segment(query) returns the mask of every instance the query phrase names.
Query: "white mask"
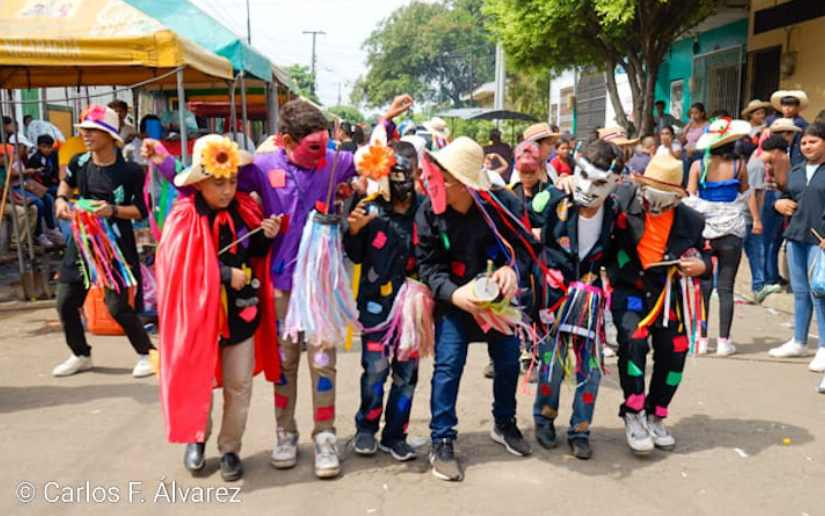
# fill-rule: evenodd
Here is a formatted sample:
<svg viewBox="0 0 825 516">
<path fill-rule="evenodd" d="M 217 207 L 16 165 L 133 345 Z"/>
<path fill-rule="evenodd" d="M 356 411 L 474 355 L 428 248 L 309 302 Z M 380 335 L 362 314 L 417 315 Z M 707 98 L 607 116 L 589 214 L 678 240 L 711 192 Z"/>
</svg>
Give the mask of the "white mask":
<svg viewBox="0 0 825 516">
<path fill-rule="evenodd" d="M 574 173 L 575 183 L 575 188 L 573 196 L 574 203 L 579 206 L 589 208 L 598 207 L 602 205 L 608 196 L 616 189 L 618 182 L 618 175 L 613 172 L 612 169 L 605 171 L 596 167 L 584 158 L 578 158 L 576 161 L 576 168 Z"/>
<path fill-rule="evenodd" d="M 678 205 L 681 201 L 682 195 L 676 192 L 657 189 L 647 185 L 643 185 L 638 188 L 638 193 L 641 202 L 645 210 L 655 215 L 660 214 Z"/>
</svg>

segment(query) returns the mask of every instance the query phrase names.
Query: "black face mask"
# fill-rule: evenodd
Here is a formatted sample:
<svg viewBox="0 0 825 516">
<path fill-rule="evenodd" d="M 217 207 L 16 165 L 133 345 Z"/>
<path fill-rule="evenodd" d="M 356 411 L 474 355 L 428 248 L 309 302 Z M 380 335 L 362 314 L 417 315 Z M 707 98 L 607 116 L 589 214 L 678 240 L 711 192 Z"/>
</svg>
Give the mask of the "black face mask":
<svg viewBox="0 0 825 516">
<path fill-rule="evenodd" d="M 390 192 L 391 200 L 396 201 L 405 201 L 409 199 L 414 190 L 414 183 L 412 169 L 412 165 L 409 160 L 400 155 L 396 154 L 396 164 L 391 171 L 389 179 Z"/>
</svg>

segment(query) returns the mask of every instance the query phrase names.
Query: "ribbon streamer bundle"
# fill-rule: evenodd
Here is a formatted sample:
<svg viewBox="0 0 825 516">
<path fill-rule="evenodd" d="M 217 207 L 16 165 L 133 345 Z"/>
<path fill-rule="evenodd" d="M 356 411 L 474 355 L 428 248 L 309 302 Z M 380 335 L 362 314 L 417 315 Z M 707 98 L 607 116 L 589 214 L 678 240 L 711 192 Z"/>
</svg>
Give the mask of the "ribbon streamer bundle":
<svg viewBox="0 0 825 516">
<path fill-rule="evenodd" d="M 143 192 L 146 205 L 149 209 L 149 217 L 150 229 L 155 241 L 159 241 L 162 234 L 163 226 L 166 218 L 171 211 L 173 203 L 177 197 L 177 190 L 171 183 L 158 173 L 156 166 L 150 160 L 149 169 L 144 184 L 144 188 Z M 180 163 L 176 161 L 176 172 L 180 172 L 181 167 Z"/>
<path fill-rule="evenodd" d="M 119 292 L 121 287 L 128 288 L 137 286 L 137 282 L 122 253 L 118 246 L 116 236 L 109 221 L 98 216 L 93 213 L 97 207 L 92 201 L 81 199 L 76 202 L 71 213 L 71 221 L 72 235 L 78 251 L 81 271 L 85 287 L 88 288 L 93 285 Z"/>
<path fill-rule="evenodd" d="M 382 343 L 391 360 L 394 355 L 400 361 L 405 361 L 423 356 L 432 355 L 434 348 L 434 321 L 433 317 L 434 303 L 431 292 L 427 286 L 409 277 L 399 291 L 386 321 L 377 326 L 364 330 L 364 333 L 386 332 Z"/>
</svg>

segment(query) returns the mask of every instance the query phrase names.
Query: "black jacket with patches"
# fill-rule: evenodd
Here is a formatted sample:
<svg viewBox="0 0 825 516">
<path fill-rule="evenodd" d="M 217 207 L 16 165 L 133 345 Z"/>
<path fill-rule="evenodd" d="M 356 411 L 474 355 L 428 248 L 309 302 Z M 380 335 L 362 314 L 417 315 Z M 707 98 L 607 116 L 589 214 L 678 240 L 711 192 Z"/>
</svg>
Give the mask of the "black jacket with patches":
<svg viewBox="0 0 825 516">
<path fill-rule="evenodd" d="M 348 228 L 344 229 L 344 249 L 349 258 L 355 263 L 362 265 L 357 302 L 359 313 L 359 321 L 367 328 L 375 326 L 385 321 L 389 314 L 398 292 L 405 282 L 407 277 L 414 277 L 417 269 L 414 253 L 416 235 L 414 223 L 416 211 L 422 200 L 416 196 L 407 212 L 402 214 L 394 211 L 391 204 L 380 198 L 367 204 L 367 209 L 377 209 L 378 216 L 372 220 L 355 235 L 349 233 Z M 351 212 L 360 199 L 352 197 L 347 213 Z"/>
</svg>

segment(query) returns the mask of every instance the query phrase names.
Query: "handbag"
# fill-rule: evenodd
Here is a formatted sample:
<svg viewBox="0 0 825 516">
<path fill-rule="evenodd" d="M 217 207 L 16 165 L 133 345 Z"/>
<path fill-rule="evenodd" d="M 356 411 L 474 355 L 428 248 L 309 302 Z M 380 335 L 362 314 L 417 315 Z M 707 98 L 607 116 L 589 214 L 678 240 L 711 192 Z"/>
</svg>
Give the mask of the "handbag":
<svg viewBox="0 0 825 516">
<path fill-rule="evenodd" d="M 95 335 L 106 336 L 118 336 L 126 334 L 123 329 L 112 316 L 105 302 L 104 289 L 93 285 L 89 290 L 83 308 L 87 331 Z M 134 307 L 135 301 L 136 289 L 132 287 L 129 291 L 129 304 Z"/>
<path fill-rule="evenodd" d="M 825 251 L 820 247 L 817 252 L 814 259 L 810 265 L 808 270 L 810 290 L 814 296 L 820 298 L 825 297 Z M 811 231 L 821 243 L 823 239 L 813 227 Z"/>
</svg>

